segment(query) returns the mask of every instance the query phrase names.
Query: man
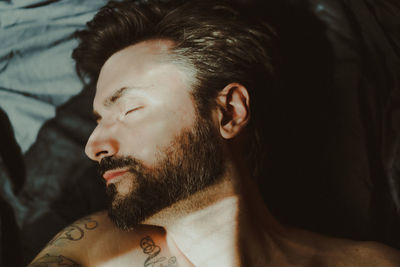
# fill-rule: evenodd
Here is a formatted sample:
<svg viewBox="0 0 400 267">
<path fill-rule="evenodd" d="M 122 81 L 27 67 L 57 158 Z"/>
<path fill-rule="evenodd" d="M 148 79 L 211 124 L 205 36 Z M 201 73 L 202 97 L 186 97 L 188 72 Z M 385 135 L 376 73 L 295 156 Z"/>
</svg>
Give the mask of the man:
<svg viewBox="0 0 400 267">
<path fill-rule="evenodd" d="M 273 29 L 242 8 L 226 2 L 201 0 L 203 1 L 181 1 L 111 2 L 98 13 L 85 30 L 78 33 L 80 44 L 73 54 L 80 75 L 98 84 L 93 106 L 98 125 L 89 139 L 86 148 L 87 156 L 99 163 L 100 172 L 105 181 L 109 200 L 108 214 L 100 213 L 81 219 L 60 232 L 33 261 L 30 266 L 356 266 L 399 266 L 400 254 L 393 249 L 374 243 L 365 243 L 329 238 L 280 225 L 269 213 L 257 189 L 255 179 L 261 179 L 264 150 L 262 120 L 274 91 L 278 89 L 279 63 L 275 45 L 276 35 Z"/>
</svg>

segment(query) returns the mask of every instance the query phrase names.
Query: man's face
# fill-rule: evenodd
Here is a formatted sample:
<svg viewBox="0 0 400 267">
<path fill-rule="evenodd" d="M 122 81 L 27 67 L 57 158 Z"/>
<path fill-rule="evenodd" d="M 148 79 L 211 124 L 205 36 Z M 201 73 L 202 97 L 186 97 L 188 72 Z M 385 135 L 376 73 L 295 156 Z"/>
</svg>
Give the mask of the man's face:
<svg viewBox="0 0 400 267">
<path fill-rule="evenodd" d="M 87 156 L 100 163 L 100 170 L 107 183 L 107 192 L 110 198 L 109 216 L 122 228 L 131 228 L 161 209 L 174 203 L 215 182 L 223 172 L 222 151 L 218 134 L 210 119 L 196 116 L 196 108 L 191 96 L 191 86 L 194 76 L 171 63 L 161 62 L 170 44 L 168 41 L 147 41 L 131 46 L 112 55 L 103 66 L 99 76 L 94 104 L 94 110 L 98 120 L 98 125 L 90 137 L 86 147 Z"/>
</svg>

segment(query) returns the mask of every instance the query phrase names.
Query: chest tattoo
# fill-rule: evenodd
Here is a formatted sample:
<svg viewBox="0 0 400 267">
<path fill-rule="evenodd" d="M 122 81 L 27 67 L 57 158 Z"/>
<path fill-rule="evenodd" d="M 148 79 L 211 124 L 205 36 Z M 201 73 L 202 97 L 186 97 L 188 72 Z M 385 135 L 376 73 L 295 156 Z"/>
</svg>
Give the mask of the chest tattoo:
<svg viewBox="0 0 400 267">
<path fill-rule="evenodd" d="M 142 238 L 140 242 L 140 245 L 144 253 L 148 256 L 144 263 L 144 267 L 178 267 L 178 265 L 177 260 L 175 256 L 173 256 L 167 259 L 167 257 L 156 257 L 160 254 L 161 250 L 160 246 L 156 245 L 155 243 L 150 236 L 145 236 L 147 237 Z"/>
</svg>

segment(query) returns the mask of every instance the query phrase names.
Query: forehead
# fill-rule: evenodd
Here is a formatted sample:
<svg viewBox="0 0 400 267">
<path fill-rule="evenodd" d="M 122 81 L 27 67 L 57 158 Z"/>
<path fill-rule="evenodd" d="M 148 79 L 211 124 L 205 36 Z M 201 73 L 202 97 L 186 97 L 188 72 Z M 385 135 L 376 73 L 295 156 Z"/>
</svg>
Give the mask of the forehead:
<svg viewBox="0 0 400 267">
<path fill-rule="evenodd" d="M 191 85 L 194 77 L 194 72 L 189 68 L 183 68 L 174 63 L 170 60 L 168 60 L 169 50 L 173 46 L 173 41 L 163 40 L 152 40 L 150 41 L 144 41 L 121 50 L 112 55 L 105 63 L 101 69 L 97 84 L 97 88 L 94 103 L 95 106 L 120 89 L 124 87 L 135 87 L 140 89 L 153 88 L 159 85 L 167 83 L 171 84 L 175 83 Z"/>
</svg>

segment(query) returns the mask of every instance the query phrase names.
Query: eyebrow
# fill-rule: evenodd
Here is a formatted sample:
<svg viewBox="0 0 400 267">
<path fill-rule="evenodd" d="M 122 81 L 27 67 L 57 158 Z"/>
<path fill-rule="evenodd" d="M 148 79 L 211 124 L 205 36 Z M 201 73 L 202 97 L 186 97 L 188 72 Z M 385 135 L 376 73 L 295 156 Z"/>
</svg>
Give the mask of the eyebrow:
<svg viewBox="0 0 400 267">
<path fill-rule="evenodd" d="M 116 103 L 119 99 L 125 95 L 125 94 L 133 89 L 137 89 L 137 87 L 122 87 L 116 91 L 110 96 L 106 98 L 103 102 L 103 105 L 108 108 L 109 108 Z M 100 114 L 95 110 L 94 110 L 92 115 L 95 121 L 98 121 L 102 118 Z"/>
<path fill-rule="evenodd" d="M 121 88 L 113 93 L 113 94 L 104 100 L 103 105 L 106 107 L 110 107 L 114 104 L 129 91 L 132 89 L 136 88 L 134 87 L 123 87 Z"/>
</svg>

